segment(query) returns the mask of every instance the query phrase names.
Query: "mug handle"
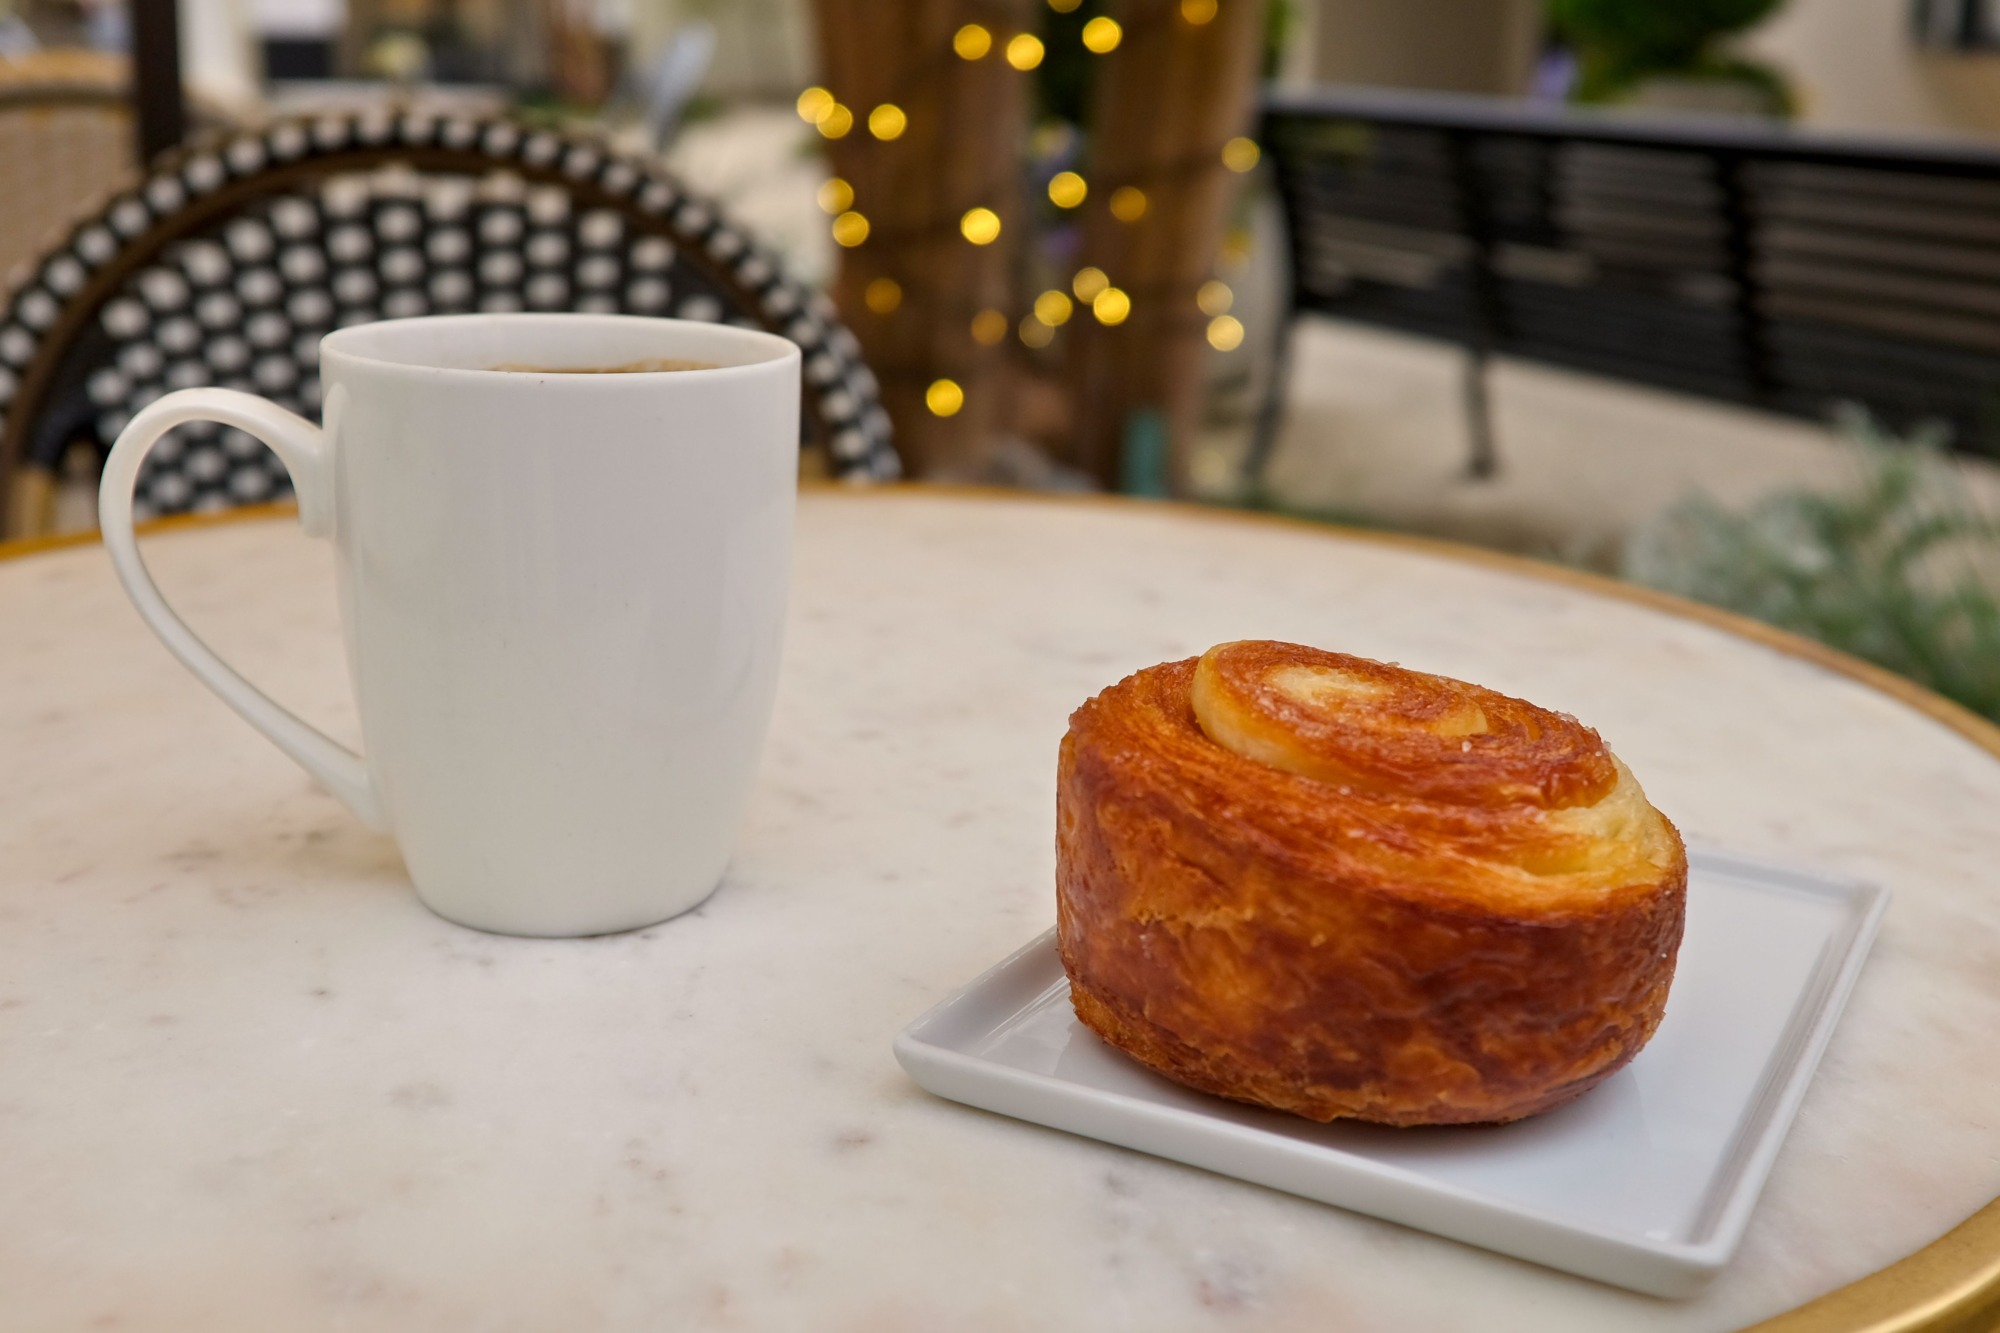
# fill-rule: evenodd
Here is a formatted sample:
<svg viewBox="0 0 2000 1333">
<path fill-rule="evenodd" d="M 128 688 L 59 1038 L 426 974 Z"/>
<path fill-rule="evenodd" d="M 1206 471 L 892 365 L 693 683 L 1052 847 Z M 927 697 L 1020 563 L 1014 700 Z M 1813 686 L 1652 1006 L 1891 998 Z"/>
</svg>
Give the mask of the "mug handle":
<svg viewBox="0 0 2000 1333">
<path fill-rule="evenodd" d="M 219 388 L 192 388 L 166 394 L 139 412 L 120 434 L 104 465 L 99 495 L 99 516 L 104 544 L 122 584 L 144 620 L 177 659 L 249 723 L 304 768 L 372 830 L 389 831 L 379 793 L 362 758 L 305 723 L 248 682 L 200 640 L 165 602 L 140 557 L 133 529 L 133 491 L 144 456 L 169 429 L 192 421 L 213 421 L 245 431 L 271 447 L 286 466 L 298 496 L 300 525 L 309 536 L 327 538 L 333 534 L 331 451 L 320 427 L 255 395 Z"/>
</svg>

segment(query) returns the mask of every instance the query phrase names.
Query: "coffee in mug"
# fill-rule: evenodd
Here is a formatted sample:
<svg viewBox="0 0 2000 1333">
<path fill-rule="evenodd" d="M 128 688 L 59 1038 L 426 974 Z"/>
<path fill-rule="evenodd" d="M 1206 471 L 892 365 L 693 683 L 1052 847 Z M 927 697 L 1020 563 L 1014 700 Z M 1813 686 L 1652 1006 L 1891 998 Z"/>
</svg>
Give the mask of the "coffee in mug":
<svg viewBox="0 0 2000 1333">
<path fill-rule="evenodd" d="M 716 369 L 715 363 L 682 359 L 662 358 L 644 358 L 618 366 L 539 366 L 509 363 L 503 363 L 489 368 L 498 372 L 535 374 L 609 374 L 654 373 Z"/>
</svg>

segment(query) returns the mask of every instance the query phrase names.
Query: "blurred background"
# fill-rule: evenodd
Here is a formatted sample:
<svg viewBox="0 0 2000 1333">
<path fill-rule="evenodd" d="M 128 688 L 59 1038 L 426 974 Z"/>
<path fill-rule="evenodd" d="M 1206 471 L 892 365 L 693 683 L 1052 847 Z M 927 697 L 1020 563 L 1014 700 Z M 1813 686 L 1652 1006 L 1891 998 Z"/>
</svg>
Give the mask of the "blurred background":
<svg viewBox="0 0 2000 1333">
<path fill-rule="evenodd" d="M 1865 655 L 2000 715 L 2000 0 L 0 0 L 0 251 L 14 322 L 0 330 L 1 469 L 8 536 L 86 527 L 105 434 L 149 396 L 183 383 L 222 382 L 257 356 L 259 300 L 304 342 L 325 325 L 431 309 L 616 308 L 760 322 L 828 345 L 804 474 L 1124 492 L 1426 533 L 1581 565 L 1728 605 Z M 734 311 L 735 279 L 683 272 L 641 243 L 645 209 L 579 198 L 561 245 L 583 256 L 600 213 L 606 281 L 593 290 L 587 260 L 510 295 L 501 229 L 481 223 L 455 297 L 449 226 L 397 250 L 397 199 L 417 173 L 460 178 L 479 201 L 506 195 L 490 125 L 663 172 L 798 284 Z M 291 204 L 308 197 L 331 248 L 274 276 L 201 277 L 200 266 L 238 263 L 229 205 L 284 241 Z M 220 507 L 283 493 L 282 474 L 202 472 L 200 440 L 149 495 L 154 512 Z M 336 225 L 348 187 L 370 193 L 381 260 L 351 301 L 334 280 L 314 317 L 307 270 L 341 263 Z M 367 133 L 384 115 L 479 127 L 417 151 Z M 195 294 L 234 281 L 228 314 L 175 321 L 165 271 Z M 675 254 L 720 253 L 707 211 L 673 214 Z M 279 190 L 250 180 L 285 157 L 284 124 L 315 126 Z M 271 377 L 316 411 L 315 352 Z M 197 217 L 158 193 L 162 170 L 203 200 Z M 234 186 L 190 185 L 207 150 Z M 128 197 L 151 211 L 125 229 L 115 210 Z M 391 255 L 414 266 L 400 307 Z"/>
</svg>

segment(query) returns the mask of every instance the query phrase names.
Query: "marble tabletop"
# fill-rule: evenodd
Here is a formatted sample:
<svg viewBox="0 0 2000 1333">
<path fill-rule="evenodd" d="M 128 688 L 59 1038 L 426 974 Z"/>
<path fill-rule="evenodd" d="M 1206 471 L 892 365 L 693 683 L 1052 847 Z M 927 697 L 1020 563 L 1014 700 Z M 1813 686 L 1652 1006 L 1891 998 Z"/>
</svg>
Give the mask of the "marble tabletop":
<svg viewBox="0 0 2000 1333">
<path fill-rule="evenodd" d="M 724 888 L 696 913 L 639 933 L 570 942 L 494 938 L 444 923 L 415 902 L 390 842 L 363 829 L 180 669 L 141 626 L 94 546 L 0 564 L 0 1329 L 1139 1330 L 1725 1330 L 1764 1318 L 1910 1253 L 2000 1194 L 2000 760 L 1867 684 L 1701 623 L 1556 582 L 1395 544 L 1159 507 L 897 494 L 811 494 L 802 501 L 788 658 L 758 794 Z M 1239 637 L 1290 638 L 1465 677 L 1569 711 L 1597 726 L 1691 839 L 1887 886 L 1897 897 L 1732 1268 L 1691 1301 L 1641 1297 L 1371 1219 L 929 1097 L 893 1061 L 891 1038 L 932 1003 L 1052 923 L 1054 747 L 1075 704 L 1135 668 Z M 226 656 L 308 718 L 354 740 L 328 550 L 273 519 L 162 533 L 145 546 L 167 596 Z"/>
</svg>

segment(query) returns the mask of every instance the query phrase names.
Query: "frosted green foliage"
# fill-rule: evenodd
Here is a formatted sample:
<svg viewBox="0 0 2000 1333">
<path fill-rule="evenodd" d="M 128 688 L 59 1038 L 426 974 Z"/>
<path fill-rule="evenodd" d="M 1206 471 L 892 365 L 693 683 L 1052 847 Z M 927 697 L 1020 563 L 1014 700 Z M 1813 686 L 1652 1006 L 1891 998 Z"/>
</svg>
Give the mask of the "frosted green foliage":
<svg viewBox="0 0 2000 1333">
<path fill-rule="evenodd" d="M 1852 482 L 1833 489 L 1776 493 L 1738 512 L 1705 497 L 1687 499 L 1636 533 L 1626 546 L 1623 572 L 1631 579 L 1748 615 L 1810 637 L 1909 677 L 1992 719 L 2000 720 L 2000 519 L 1977 503 L 1957 465 L 1942 450 L 1942 432 L 1921 430 L 1905 441 L 1891 440 L 1858 411 L 1845 414 L 1842 425 L 1854 451 Z"/>
</svg>

